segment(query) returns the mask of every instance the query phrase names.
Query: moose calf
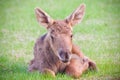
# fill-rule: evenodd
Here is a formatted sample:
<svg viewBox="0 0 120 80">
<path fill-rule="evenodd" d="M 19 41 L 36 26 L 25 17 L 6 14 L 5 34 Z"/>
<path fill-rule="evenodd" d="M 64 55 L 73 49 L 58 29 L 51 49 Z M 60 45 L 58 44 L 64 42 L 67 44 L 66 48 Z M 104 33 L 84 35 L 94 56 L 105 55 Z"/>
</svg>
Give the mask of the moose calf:
<svg viewBox="0 0 120 80">
<path fill-rule="evenodd" d="M 37 70 L 42 73 L 48 73 L 53 75 L 54 76 L 59 72 L 68 74 L 69 75 L 75 78 L 77 78 L 81 76 L 81 74 L 89 68 L 94 69 L 96 69 L 96 65 L 93 61 L 88 58 L 87 58 L 79 51 L 78 47 L 73 44 L 72 41 L 73 34 L 72 33 L 72 26 L 73 26 L 78 23 L 80 23 L 84 15 L 85 11 L 85 5 L 83 4 L 77 8 L 72 14 L 65 19 L 63 20 L 53 20 L 49 15 L 39 8 L 36 8 L 35 11 L 36 17 L 38 22 L 48 30 L 48 32 L 38 39 L 35 44 L 34 49 L 34 58 L 31 62 L 29 66 L 29 71 Z"/>
</svg>

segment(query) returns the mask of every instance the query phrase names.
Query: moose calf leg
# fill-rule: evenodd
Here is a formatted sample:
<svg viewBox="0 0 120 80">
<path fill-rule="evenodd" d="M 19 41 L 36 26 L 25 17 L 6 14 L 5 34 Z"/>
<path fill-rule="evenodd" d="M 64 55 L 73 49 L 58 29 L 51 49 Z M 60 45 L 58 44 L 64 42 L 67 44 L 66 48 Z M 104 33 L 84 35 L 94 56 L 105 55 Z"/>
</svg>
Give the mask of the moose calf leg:
<svg viewBox="0 0 120 80">
<path fill-rule="evenodd" d="M 72 44 L 72 53 L 77 55 L 81 58 L 84 58 L 84 55 L 79 49 L 76 45 Z"/>
<path fill-rule="evenodd" d="M 42 72 L 42 73 L 50 75 L 53 77 L 55 77 L 55 72 L 47 68 L 44 68 Z"/>
<path fill-rule="evenodd" d="M 89 68 L 92 70 L 97 70 L 96 63 L 90 59 L 85 56 L 84 55 L 79 49 L 76 45 L 72 44 L 72 53 L 78 55 L 80 58 L 85 59 L 87 58 L 89 62 Z"/>
<path fill-rule="evenodd" d="M 74 60 L 71 60 L 70 64 L 67 66 L 65 71 L 67 75 L 69 75 L 75 78 L 79 78 L 82 74 L 82 73 L 88 69 L 88 61 L 86 61 L 82 64 L 79 60 L 72 59 Z"/>
<path fill-rule="evenodd" d="M 31 72 L 35 70 L 36 69 L 35 66 L 34 61 L 35 63 L 34 59 L 32 60 L 31 61 L 29 65 L 28 71 Z"/>
</svg>

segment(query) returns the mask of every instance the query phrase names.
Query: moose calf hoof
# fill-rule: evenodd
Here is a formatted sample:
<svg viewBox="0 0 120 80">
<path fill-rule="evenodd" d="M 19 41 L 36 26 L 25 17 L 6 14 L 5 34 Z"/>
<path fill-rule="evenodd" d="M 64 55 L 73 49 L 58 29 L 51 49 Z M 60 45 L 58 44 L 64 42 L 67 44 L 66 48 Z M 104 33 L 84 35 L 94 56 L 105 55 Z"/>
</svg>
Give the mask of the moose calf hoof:
<svg viewBox="0 0 120 80">
<path fill-rule="evenodd" d="M 33 64 L 29 66 L 28 70 L 29 72 L 33 72 L 34 70 L 34 65 Z"/>
<path fill-rule="evenodd" d="M 49 75 L 53 77 L 55 77 L 55 72 L 51 70 L 46 68 L 47 69 L 44 69 L 43 73 Z"/>
<path fill-rule="evenodd" d="M 87 57 L 85 56 L 83 60 L 84 62 L 88 61 L 90 71 L 91 70 L 93 70 L 97 71 L 96 63 Z"/>
<path fill-rule="evenodd" d="M 96 63 L 92 61 L 90 61 L 89 64 L 89 68 L 90 70 L 94 70 L 97 71 Z"/>
</svg>

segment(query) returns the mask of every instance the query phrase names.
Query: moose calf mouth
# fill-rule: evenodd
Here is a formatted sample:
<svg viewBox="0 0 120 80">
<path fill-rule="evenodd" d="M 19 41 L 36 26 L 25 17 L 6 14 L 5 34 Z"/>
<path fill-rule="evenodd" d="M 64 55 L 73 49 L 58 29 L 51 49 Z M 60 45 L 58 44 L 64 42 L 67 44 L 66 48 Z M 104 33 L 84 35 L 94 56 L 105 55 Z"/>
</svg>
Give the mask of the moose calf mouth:
<svg viewBox="0 0 120 80">
<path fill-rule="evenodd" d="M 62 62 L 66 63 L 70 61 L 71 60 L 62 60 Z"/>
<path fill-rule="evenodd" d="M 71 56 L 69 52 L 61 51 L 59 53 L 59 58 L 62 62 L 66 63 L 70 61 L 70 56 Z"/>
</svg>

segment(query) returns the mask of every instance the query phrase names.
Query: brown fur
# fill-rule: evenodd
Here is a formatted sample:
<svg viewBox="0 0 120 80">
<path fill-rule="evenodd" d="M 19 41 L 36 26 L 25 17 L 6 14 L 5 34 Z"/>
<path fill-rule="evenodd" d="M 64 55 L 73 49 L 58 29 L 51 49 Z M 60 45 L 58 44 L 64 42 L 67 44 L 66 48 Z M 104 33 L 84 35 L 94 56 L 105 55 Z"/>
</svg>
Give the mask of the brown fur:
<svg viewBox="0 0 120 80">
<path fill-rule="evenodd" d="M 71 15 L 64 20 L 54 20 L 42 10 L 38 8 L 35 9 L 36 16 L 39 23 L 48 29 L 48 33 L 39 38 L 38 39 L 35 44 L 34 49 L 34 58 L 31 62 L 29 66 L 29 71 L 38 70 L 42 73 L 49 73 L 53 75 L 54 76 L 59 72 L 63 73 L 64 72 L 69 75 L 75 78 L 77 78 L 81 76 L 83 72 L 87 70 L 89 66 L 89 68 L 97 69 L 96 68 L 96 66 L 94 62 L 88 58 L 84 56 L 82 52 L 78 50 L 80 49 L 72 43 L 72 26 L 78 23 L 82 20 L 84 13 L 85 5 L 82 4 L 82 5 L 75 10 Z"/>
</svg>

